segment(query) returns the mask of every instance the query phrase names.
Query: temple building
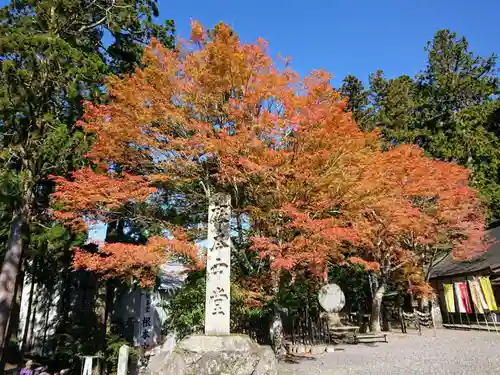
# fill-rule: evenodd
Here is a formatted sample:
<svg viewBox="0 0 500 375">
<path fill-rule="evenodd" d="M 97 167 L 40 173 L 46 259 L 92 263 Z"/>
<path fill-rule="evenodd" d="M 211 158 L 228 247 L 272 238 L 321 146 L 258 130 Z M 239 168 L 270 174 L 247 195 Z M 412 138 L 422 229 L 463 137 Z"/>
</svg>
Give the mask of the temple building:
<svg viewBox="0 0 500 375">
<path fill-rule="evenodd" d="M 439 300 L 444 326 L 452 328 L 472 328 L 488 330 L 500 330 L 496 323 L 500 321 L 500 312 L 497 304 L 500 299 L 500 227 L 488 230 L 487 235 L 492 242 L 485 253 L 468 260 L 462 261 L 453 259 L 451 255 L 448 255 L 437 263 L 430 271 L 431 284 L 439 294 Z"/>
</svg>

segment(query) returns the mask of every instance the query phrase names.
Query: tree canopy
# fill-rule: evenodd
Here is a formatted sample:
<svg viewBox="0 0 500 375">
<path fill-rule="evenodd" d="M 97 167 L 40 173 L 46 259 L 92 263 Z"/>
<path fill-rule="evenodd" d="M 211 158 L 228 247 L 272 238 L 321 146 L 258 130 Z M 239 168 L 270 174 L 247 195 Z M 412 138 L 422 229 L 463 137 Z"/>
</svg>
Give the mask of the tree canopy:
<svg viewBox="0 0 500 375">
<path fill-rule="evenodd" d="M 208 197 L 214 191 L 244 192 L 246 203 L 242 207 L 256 233 L 252 238 L 252 249 L 270 262 L 270 268 L 290 270 L 307 265 L 321 274 L 327 262 L 339 264 L 351 258 L 377 269 L 384 267 L 404 270 L 406 265 L 422 265 L 420 252 L 447 237 L 457 256 L 467 257 L 480 250 L 485 225 L 482 209 L 476 190 L 468 186 L 469 170 L 455 164 L 427 158 L 417 146 L 399 145 L 383 150 L 377 131 L 365 132 L 358 127 L 350 114 L 344 111 L 346 103 L 330 84 L 330 75 L 320 70 L 302 78 L 287 65 L 280 67 L 267 53 L 265 41 L 243 45 L 232 30 L 222 23 L 206 33 L 199 23 L 193 23 L 191 40 L 176 51 L 165 48 L 156 40 L 146 49 L 141 67 L 125 78 L 111 78 L 106 87 L 112 98 L 108 104 L 88 105 L 81 125 L 86 133 L 99 135 L 87 156 L 97 168 L 80 170 L 71 180 L 58 179 L 58 190 L 53 196 L 61 206 L 55 217 L 73 222 L 87 215 L 98 215 L 103 220 L 113 220 L 113 209 L 128 200 L 147 201 L 154 191 L 178 189 L 193 181 L 203 186 Z M 113 252 L 106 250 L 91 257 L 119 258 L 120 251 L 138 259 L 135 266 L 144 259 L 148 245 L 139 252 L 129 252 L 127 246 L 113 245 Z M 156 239 L 150 243 L 156 252 Z M 99 262 L 99 267 L 106 268 L 105 263 Z"/>
<path fill-rule="evenodd" d="M 232 255 L 235 259 L 233 280 L 238 314 L 249 314 L 248 308 L 288 302 L 296 307 L 304 301 L 296 295 L 327 281 L 329 267 L 351 267 L 377 274 L 380 286 L 374 299 L 373 312 L 379 310 L 384 288 L 396 279 L 418 294 L 432 294 L 423 270 L 443 251 L 465 259 L 485 250 L 484 228 L 500 217 L 499 152 L 500 119 L 499 82 L 494 55 L 485 58 L 471 52 L 467 41 L 448 30 L 439 30 L 427 46 L 428 64 L 419 74 L 387 78 L 381 69 L 370 75 L 366 88 L 361 79 L 349 74 L 335 90 L 328 72 L 320 70 L 303 77 L 291 68 L 288 59 L 273 59 L 264 40 L 244 44 L 233 29 L 222 23 L 209 30 L 193 21 L 190 39 L 174 41 L 174 22 L 155 23 L 159 8 L 155 0 L 36 1 L 17 0 L 0 9 L 0 238 L 4 259 L 0 276 L 0 334 L 3 338 L 21 268 L 52 289 L 61 281 L 68 302 L 70 274 L 81 269 L 100 287 L 105 286 L 106 311 L 102 315 L 105 326 L 116 285 L 123 281 L 138 281 L 142 287 L 153 287 L 161 264 L 178 257 L 197 270 L 193 282 L 198 302 L 205 255 L 196 243 L 205 236 L 208 200 L 217 192 L 230 193 L 233 212 Z M 83 245 L 88 224 L 97 221 L 109 223 L 106 242 L 99 246 Z M 60 333 L 69 321 L 69 308 L 64 307 Z M 184 322 L 184 329 L 201 315 L 199 310 Z M 34 273 L 36 266 L 47 271 Z"/>
</svg>

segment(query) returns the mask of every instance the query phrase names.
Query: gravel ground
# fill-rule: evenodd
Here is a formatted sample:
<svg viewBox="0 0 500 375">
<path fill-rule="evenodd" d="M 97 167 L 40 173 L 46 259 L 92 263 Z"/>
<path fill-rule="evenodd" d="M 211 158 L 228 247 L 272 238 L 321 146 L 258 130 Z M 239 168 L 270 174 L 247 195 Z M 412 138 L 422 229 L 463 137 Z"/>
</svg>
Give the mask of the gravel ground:
<svg viewBox="0 0 500 375">
<path fill-rule="evenodd" d="M 399 334 L 389 334 L 388 339 L 389 343 L 378 343 L 370 345 L 349 345 L 338 347 L 344 350 L 324 354 L 315 358 L 302 359 L 298 364 L 280 363 L 279 375 L 314 375 L 318 374 L 353 375 L 488 375 L 500 374 L 500 335 L 496 333 L 471 331 L 437 330 L 437 334 L 434 338 L 431 330 L 425 330 L 422 336 L 412 333 L 407 335 Z"/>
</svg>

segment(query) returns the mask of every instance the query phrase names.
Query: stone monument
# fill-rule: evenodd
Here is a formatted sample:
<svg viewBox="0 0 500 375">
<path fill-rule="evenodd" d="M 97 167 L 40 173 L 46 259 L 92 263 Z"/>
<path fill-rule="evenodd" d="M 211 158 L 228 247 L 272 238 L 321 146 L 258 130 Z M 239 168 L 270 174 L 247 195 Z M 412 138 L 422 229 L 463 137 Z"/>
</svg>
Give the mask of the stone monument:
<svg viewBox="0 0 500 375">
<path fill-rule="evenodd" d="M 339 286 L 335 284 L 327 284 L 321 288 L 318 294 L 318 298 L 319 302 L 323 309 L 327 312 L 328 316 L 328 321 L 329 327 L 337 327 L 342 326 L 339 313 L 345 305 L 345 296 L 343 292 Z"/>
<path fill-rule="evenodd" d="M 226 194 L 216 194 L 210 203 L 208 215 L 208 243 L 206 273 L 206 291 L 205 314 L 205 335 L 229 335 L 230 331 L 230 262 L 231 258 L 230 243 L 230 233 L 231 207 L 230 196 Z"/>
<path fill-rule="evenodd" d="M 202 375 L 277 375 L 277 360 L 271 348 L 267 346 L 260 346 L 247 336 L 230 334 L 230 268 L 231 244 L 230 240 L 231 220 L 231 206 L 230 195 L 223 193 L 213 194 L 209 201 L 208 224 L 208 240 L 206 276 L 205 327 L 205 335 L 192 335 L 181 341 L 171 352 L 161 351 L 149 364 L 146 372 L 152 375 L 189 375 L 193 374 Z"/>
</svg>

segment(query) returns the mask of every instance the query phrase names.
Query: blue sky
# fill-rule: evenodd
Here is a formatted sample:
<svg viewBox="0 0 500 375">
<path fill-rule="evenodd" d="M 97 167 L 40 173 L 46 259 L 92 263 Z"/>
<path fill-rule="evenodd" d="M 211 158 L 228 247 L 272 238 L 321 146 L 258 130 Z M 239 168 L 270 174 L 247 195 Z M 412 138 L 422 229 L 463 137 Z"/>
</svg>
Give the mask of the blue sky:
<svg viewBox="0 0 500 375">
<path fill-rule="evenodd" d="M 426 60 L 424 47 L 438 29 L 448 28 L 468 38 L 472 50 L 483 55 L 494 53 L 500 54 L 500 0 L 481 0 L 476 2 L 469 0 L 365 0 L 340 1 L 336 0 L 266 0 L 239 1 L 219 0 L 160 0 L 161 18 L 171 18 L 175 20 L 179 34 L 188 36 L 190 18 L 195 19 L 210 27 L 222 20 L 233 27 L 243 40 L 251 41 L 260 36 L 268 40 L 271 52 L 291 57 L 293 67 L 303 75 L 313 69 L 324 68 L 334 74 L 334 83 L 351 73 L 366 81 L 368 74 L 379 68 L 383 69 L 389 77 L 405 74 L 412 75 L 424 68 Z"/>
<path fill-rule="evenodd" d="M 423 47 L 438 29 L 448 28 L 468 38 L 471 50 L 484 55 L 495 53 L 500 54 L 500 0 L 376 0 L 353 0 L 349 1 L 326 0 L 160 0 L 160 20 L 170 18 L 175 20 L 179 35 L 189 36 L 189 21 L 196 18 L 209 28 L 222 20 L 233 27 L 243 40 L 252 41 L 260 36 L 268 40 L 271 52 L 291 57 L 293 66 L 302 75 L 313 69 L 323 68 L 334 74 L 334 83 L 339 82 L 346 75 L 351 73 L 366 81 L 368 74 L 381 67 L 389 77 L 405 74 L 413 75 L 425 66 L 426 56 Z M 8 0 L 0 0 L 0 6 L 7 4 Z"/>
</svg>

